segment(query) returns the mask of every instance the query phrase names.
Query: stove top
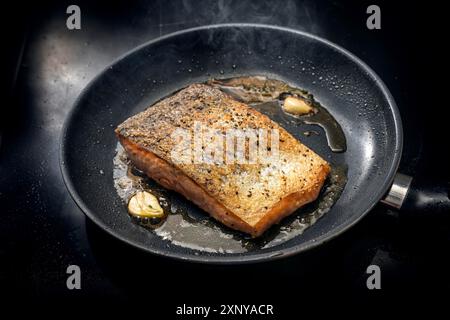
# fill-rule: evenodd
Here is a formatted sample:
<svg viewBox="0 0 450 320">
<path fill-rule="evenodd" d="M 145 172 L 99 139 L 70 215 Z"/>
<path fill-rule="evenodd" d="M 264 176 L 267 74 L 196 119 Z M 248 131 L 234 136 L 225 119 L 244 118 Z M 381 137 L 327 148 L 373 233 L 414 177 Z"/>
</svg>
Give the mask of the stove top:
<svg viewBox="0 0 450 320">
<path fill-rule="evenodd" d="M 62 181 L 59 165 L 59 143 L 62 124 L 80 91 L 100 71 L 122 54 L 147 41 L 178 30 L 201 25 L 231 22 L 249 22 L 280 25 L 309 32 L 334 42 L 360 57 L 383 79 L 399 106 L 404 126 L 405 142 L 400 171 L 420 179 L 449 180 L 448 131 L 444 117 L 446 92 L 438 77 L 443 70 L 442 29 L 438 8 L 428 9 L 411 3 L 407 5 L 379 2 L 382 14 L 382 30 L 369 30 L 366 26 L 368 2 L 335 1 L 159 1 L 115 2 L 101 1 L 94 5 L 87 1 L 78 1 L 81 12 L 81 30 L 67 30 L 66 25 L 68 3 L 56 2 L 28 6 L 24 12 L 20 3 L 13 4 L 8 13 L 16 17 L 18 27 L 7 36 L 12 45 L 4 62 L 8 74 L 9 102 L 1 116 L 0 175 L 1 222 L 0 227 L 0 284 L 9 297 L 19 297 L 45 305 L 60 302 L 106 303 L 112 308 L 114 301 L 140 303 L 138 299 L 161 297 L 161 315 L 175 316 L 176 307 L 186 304 L 196 305 L 245 304 L 273 304 L 279 316 L 299 309 L 297 301 L 319 302 L 325 299 L 352 299 L 359 302 L 392 301 L 392 297 L 424 297 L 450 289 L 449 267 L 450 223 L 448 217 L 435 217 L 431 211 L 418 216 L 391 210 L 381 204 L 347 233 L 315 250 L 290 258 L 258 265 L 216 266 L 183 263 L 153 256 L 132 248 L 112 238 L 87 220 L 72 200 Z M 68 290 L 66 285 L 68 265 L 79 265 L 82 277 L 82 290 Z M 377 264 L 381 271 L 381 290 L 367 290 L 367 266 Z"/>
</svg>

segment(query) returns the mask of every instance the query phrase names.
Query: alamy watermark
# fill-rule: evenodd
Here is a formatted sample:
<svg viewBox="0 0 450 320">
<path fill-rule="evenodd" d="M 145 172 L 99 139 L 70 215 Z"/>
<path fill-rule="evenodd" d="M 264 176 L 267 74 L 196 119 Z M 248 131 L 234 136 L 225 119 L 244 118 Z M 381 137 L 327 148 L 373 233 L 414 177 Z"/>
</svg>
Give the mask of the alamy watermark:
<svg viewBox="0 0 450 320">
<path fill-rule="evenodd" d="M 171 158 L 174 163 L 183 164 L 197 164 L 201 163 L 212 164 L 260 164 L 271 163 L 277 160 L 279 156 L 279 129 L 254 129 L 250 128 L 240 129 L 232 129 L 222 130 L 209 127 L 200 122 L 195 121 L 192 130 L 177 128 L 171 135 L 174 147 L 171 151 Z"/>
<path fill-rule="evenodd" d="M 369 30 L 380 29 L 381 29 L 381 10 L 379 6 L 375 5 L 371 5 L 367 7 L 366 13 L 371 15 L 367 18 L 366 23 L 366 25 Z"/>
<path fill-rule="evenodd" d="M 66 13 L 71 15 L 67 17 L 66 23 L 66 27 L 70 30 L 80 30 L 81 28 L 81 11 L 79 6 L 77 5 L 71 5 L 67 7 L 66 12 Z"/>
<path fill-rule="evenodd" d="M 79 266 L 77 265 L 69 265 L 66 270 L 66 273 L 69 274 L 66 281 L 66 287 L 70 290 L 79 289 L 77 290 L 81 289 L 81 270 Z"/>
<path fill-rule="evenodd" d="M 380 289 L 381 289 L 381 270 L 379 266 L 377 265 L 369 265 L 366 270 L 366 273 L 370 275 L 367 279 L 366 281 L 366 285 L 369 290 Z"/>
</svg>

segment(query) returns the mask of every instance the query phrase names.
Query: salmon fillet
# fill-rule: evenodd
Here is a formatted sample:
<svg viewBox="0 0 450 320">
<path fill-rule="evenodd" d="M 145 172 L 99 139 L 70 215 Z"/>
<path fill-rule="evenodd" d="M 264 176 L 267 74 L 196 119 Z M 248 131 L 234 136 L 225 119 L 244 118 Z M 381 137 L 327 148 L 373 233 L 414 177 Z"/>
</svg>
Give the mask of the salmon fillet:
<svg viewBox="0 0 450 320">
<path fill-rule="evenodd" d="M 153 105 L 142 112 L 129 118 L 117 127 L 115 131 L 130 160 L 147 175 L 166 188 L 178 192 L 204 210 L 217 220 L 229 227 L 257 237 L 270 227 L 302 206 L 316 199 L 330 170 L 329 164 L 319 156 L 296 139 L 271 119 L 245 104 L 237 101 L 219 89 L 203 84 L 193 84 L 173 95 Z M 279 139 L 278 155 L 265 162 L 258 161 L 254 163 L 182 162 L 173 157 L 173 150 L 180 144 L 172 137 L 175 131 L 181 129 L 194 134 L 194 123 L 201 123 L 224 134 L 230 129 L 256 129 L 277 130 Z M 194 148 L 191 143 L 189 147 Z"/>
</svg>

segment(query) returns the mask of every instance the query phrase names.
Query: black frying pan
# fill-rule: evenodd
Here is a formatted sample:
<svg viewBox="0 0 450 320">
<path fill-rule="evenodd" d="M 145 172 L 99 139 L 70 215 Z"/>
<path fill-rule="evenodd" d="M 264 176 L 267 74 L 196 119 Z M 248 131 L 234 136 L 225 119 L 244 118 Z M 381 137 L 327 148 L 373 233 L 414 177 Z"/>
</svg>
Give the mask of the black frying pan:
<svg viewBox="0 0 450 320">
<path fill-rule="evenodd" d="M 68 189 L 76 203 L 89 218 L 110 234 L 134 246 L 159 255 L 198 262 L 237 263 L 269 260 L 295 254 L 319 245 L 342 233 L 364 216 L 390 189 L 400 160 L 402 148 L 402 128 L 400 116 L 394 101 L 387 88 L 370 68 L 349 52 L 325 40 L 299 31 L 270 26 L 247 24 L 228 24 L 201 27 L 178 32 L 144 44 L 119 59 L 94 79 L 82 92 L 68 118 L 62 134 L 61 169 Z M 348 182 L 342 194 L 330 211 L 301 235 L 275 247 L 231 254 L 202 252 L 177 246 L 132 222 L 127 214 L 126 207 L 117 194 L 112 182 L 113 160 L 117 143 L 113 130 L 122 121 L 163 97 L 191 83 L 205 81 L 212 77 L 227 78 L 241 75 L 266 75 L 308 90 L 329 110 L 341 125 L 347 138 L 347 151 L 343 153 L 332 153 L 322 136 L 301 140 L 333 164 L 348 165 Z"/>
</svg>

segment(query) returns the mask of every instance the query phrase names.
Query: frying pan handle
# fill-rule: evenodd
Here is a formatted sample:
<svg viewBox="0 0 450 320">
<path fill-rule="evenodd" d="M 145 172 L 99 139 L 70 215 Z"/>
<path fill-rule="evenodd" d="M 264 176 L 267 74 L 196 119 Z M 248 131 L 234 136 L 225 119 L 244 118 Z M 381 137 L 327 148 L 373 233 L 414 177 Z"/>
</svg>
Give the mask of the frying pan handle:
<svg viewBox="0 0 450 320">
<path fill-rule="evenodd" d="M 418 211 L 423 212 L 450 213 L 450 201 L 449 197 L 450 191 L 450 187 L 448 182 L 443 184 L 431 183 L 421 183 L 415 180 L 411 177 L 400 173 L 397 173 L 390 189 L 386 195 L 381 201 L 382 202 L 392 207 L 406 211 L 410 211 L 414 212 Z"/>
</svg>

